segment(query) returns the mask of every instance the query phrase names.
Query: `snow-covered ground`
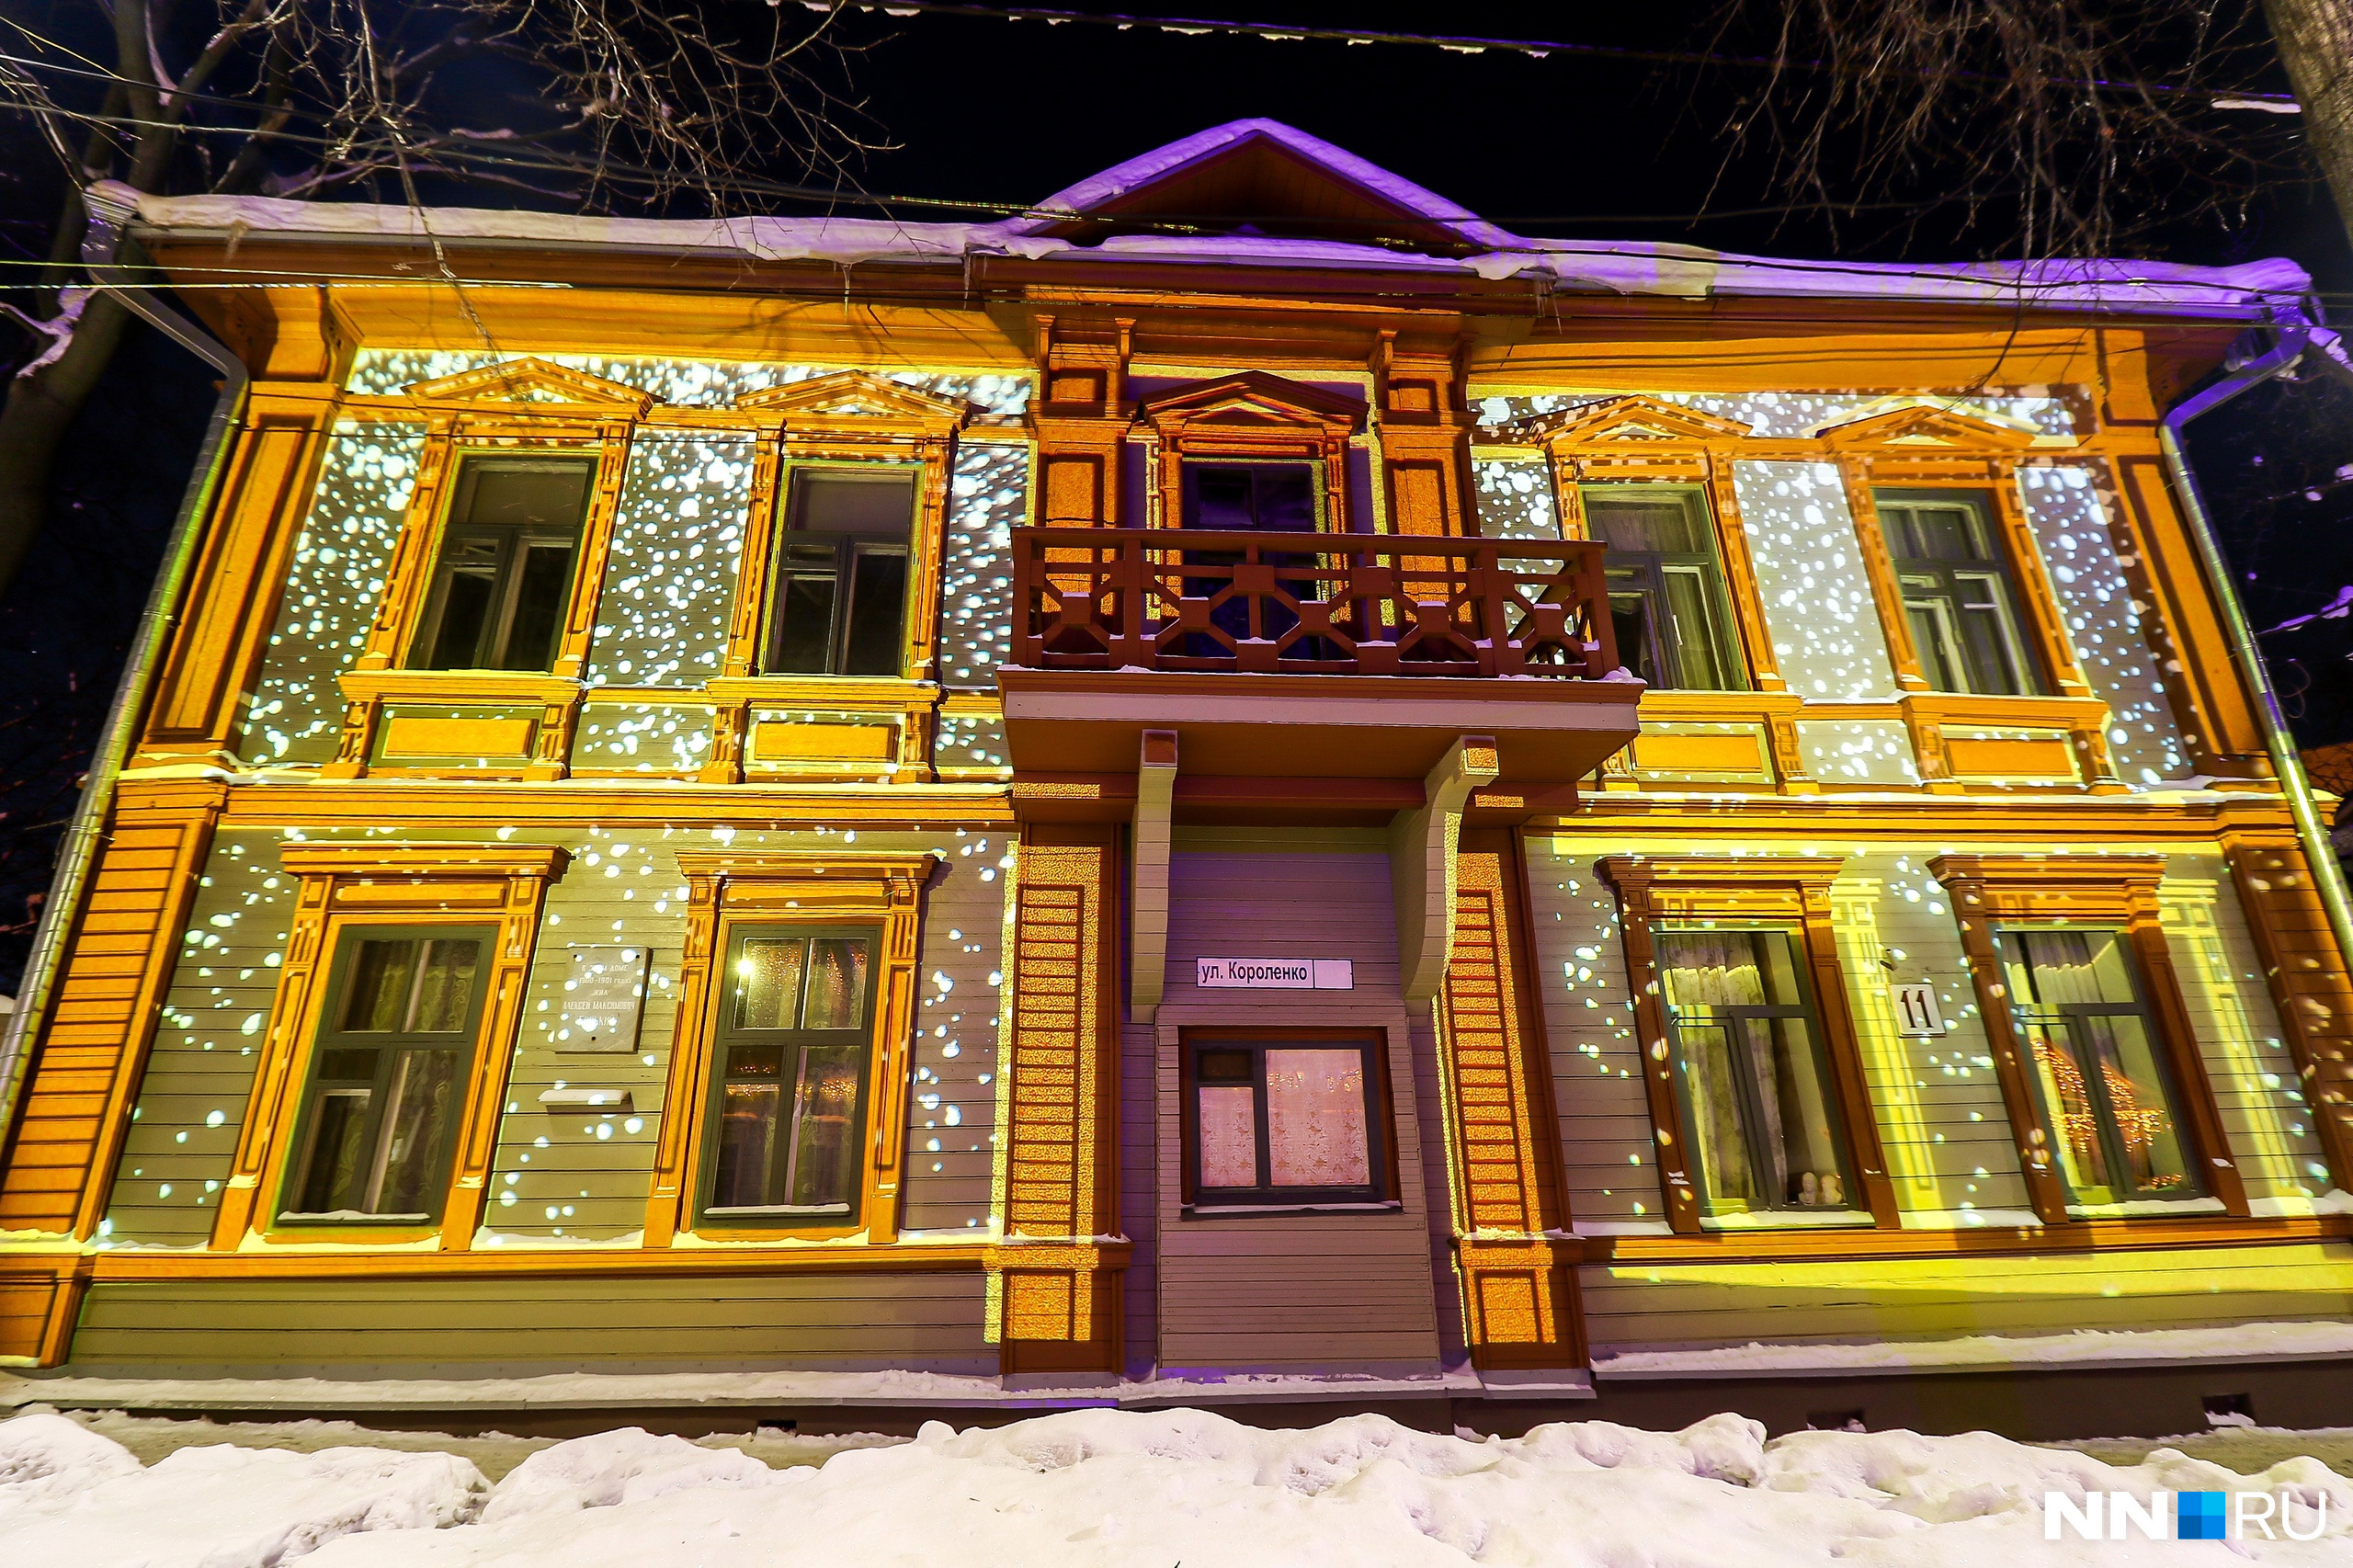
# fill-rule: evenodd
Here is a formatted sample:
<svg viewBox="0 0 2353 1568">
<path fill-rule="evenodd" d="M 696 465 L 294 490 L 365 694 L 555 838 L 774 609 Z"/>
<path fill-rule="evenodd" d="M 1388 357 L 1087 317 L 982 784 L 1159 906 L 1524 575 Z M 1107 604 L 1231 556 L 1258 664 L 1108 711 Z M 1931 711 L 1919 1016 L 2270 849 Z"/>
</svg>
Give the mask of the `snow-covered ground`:
<svg viewBox="0 0 2353 1568">
<path fill-rule="evenodd" d="M 2165 1449 L 2130 1467 L 1993 1437 L 1809 1432 L 1767 1441 L 1756 1423 L 1722 1415 L 1671 1435 L 1595 1422 L 1547 1425 L 1516 1439 L 1432 1436 L 1364 1415 L 1299 1431 L 1262 1431 L 1206 1412 L 1085 1410 L 959 1433 L 934 1422 L 914 1442 L 848 1448 L 814 1465 L 742 1448 L 625 1430 L 539 1446 L 493 1485 L 455 1438 L 427 1451 L 319 1444 L 357 1429 L 310 1421 L 278 1428 L 284 1446 L 256 1447 L 271 1427 L 215 1428 L 238 1440 L 178 1448 L 148 1464 L 108 1431 L 161 1445 L 180 1424 L 29 1413 L 0 1424 L 0 1563 L 101 1568 L 717 1568 L 791 1562 L 876 1568 L 1080 1568 L 1563 1564 L 1581 1568 L 2023 1568 L 2249 1561 L 2294 1568 L 2353 1564 L 2353 1484 L 2307 1454 L 2246 1475 Z M 2313 1541 L 2044 1541 L 2044 1493 L 2271 1491 L 2298 1534 L 2326 1526 Z"/>
</svg>

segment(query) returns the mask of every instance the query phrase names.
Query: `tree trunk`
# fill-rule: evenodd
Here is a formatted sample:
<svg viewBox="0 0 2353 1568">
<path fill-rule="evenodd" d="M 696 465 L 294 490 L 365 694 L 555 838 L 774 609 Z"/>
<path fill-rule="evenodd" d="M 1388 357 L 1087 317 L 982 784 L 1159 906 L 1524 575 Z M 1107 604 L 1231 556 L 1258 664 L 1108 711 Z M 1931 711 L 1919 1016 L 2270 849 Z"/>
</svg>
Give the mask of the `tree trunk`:
<svg viewBox="0 0 2353 1568">
<path fill-rule="evenodd" d="M 2322 170 L 2343 223 L 2353 236 L 2353 0 L 2264 0 L 2264 12 L 2296 97 L 2302 106 L 2304 135 Z"/>
<path fill-rule="evenodd" d="M 33 374 L 12 380 L 0 410 L 0 596 L 6 593 L 43 526 L 47 514 L 52 462 L 67 428 L 85 404 L 121 341 L 131 319 L 128 310 L 110 293 L 101 292 L 87 302 L 69 345 L 60 358 Z"/>
</svg>

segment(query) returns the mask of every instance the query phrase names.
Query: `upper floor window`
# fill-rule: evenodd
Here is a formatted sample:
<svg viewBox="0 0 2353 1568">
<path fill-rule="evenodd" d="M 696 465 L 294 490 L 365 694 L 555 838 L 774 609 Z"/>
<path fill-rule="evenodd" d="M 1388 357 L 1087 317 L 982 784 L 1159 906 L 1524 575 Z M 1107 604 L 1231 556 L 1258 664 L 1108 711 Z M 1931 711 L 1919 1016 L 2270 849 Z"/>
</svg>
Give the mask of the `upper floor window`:
<svg viewBox="0 0 2353 1568">
<path fill-rule="evenodd" d="M 712 1136 L 702 1216 L 726 1224 L 846 1223 L 856 1216 L 863 1172 L 863 1121 L 873 993 L 870 971 L 874 929 L 740 925 L 733 929 L 728 988 L 716 1040 Z"/>
<path fill-rule="evenodd" d="M 337 945 L 323 1023 L 313 1045 L 279 1220 L 298 1221 L 430 1223 L 439 1217 L 481 1014 L 486 951 L 496 939 L 496 928 L 385 925 L 346 927 Z"/>
<path fill-rule="evenodd" d="M 1582 492 L 1589 537 L 1608 546 L 1605 562 L 1616 641 L 1620 658 L 1654 688 L 1690 690 L 1744 690 L 1749 685 L 1734 643 L 1722 568 L 1704 496 L 1697 491 L 1635 485 L 1588 485 Z"/>
<path fill-rule="evenodd" d="M 787 473 L 762 669 L 768 673 L 899 676 L 905 656 L 909 561 L 920 469 L 907 464 L 859 463 L 852 464 L 795 464 Z"/>
<path fill-rule="evenodd" d="M 1290 462 L 1188 462 L 1183 467 L 1183 527 L 1206 529 L 1271 532 L 1312 532 L 1316 530 L 1318 515 L 1316 477 L 1313 464 Z"/>
<path fill-rule="evenodd" d="M 1660 929 L 1654 933 L 1681 1108 L 1692 1153 L 1702 1213 L 1711 1217 L 1773 1210 L 1848 1208 L 1855 1193 L 1817 1018 L 1793 960 L 1790 933 L 1774 929 Z"/>
<path fill-rule="evenodd" d="M 544 672 L 551 669 L 569 611 L 580 537 L 594 484 L 595 460 L 473 455 L 462 460 L 411 665 L 421 669 L 493 669 Z"/>
<path fill-rule="evenodd" d="M 1874 498 L 1923 674 L 1935 690 L 1988 695 L 2038 695 L 2043 689 L 2020 632 L 2010 571 L 1996 540 L 1984 496 L 1954 491 L 1880 492 Z"/>
<path fill-rule="evenodd" d="M 2011 1020 L 2030 1051 L 2044 1122 L 2055 1136 L 2062 1174 L 2075 1203 L 2092 1205 L 2199 1197 L 2202 1194 L 2178 1131 L 2174 1094 L 2158 1051 L 2156 1029 L 2143 1003 L 2127 944 L 2113 928 L 2007 928 L 1999 933 L 2000 950 L 2009 989 Z"/>
</svg>

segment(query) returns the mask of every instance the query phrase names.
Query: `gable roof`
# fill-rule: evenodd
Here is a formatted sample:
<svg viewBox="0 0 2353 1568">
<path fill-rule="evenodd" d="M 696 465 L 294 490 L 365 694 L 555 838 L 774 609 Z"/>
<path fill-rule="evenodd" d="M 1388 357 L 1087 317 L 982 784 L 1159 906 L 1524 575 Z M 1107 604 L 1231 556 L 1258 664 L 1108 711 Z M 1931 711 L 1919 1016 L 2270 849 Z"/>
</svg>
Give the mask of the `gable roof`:
<svg viewBox="0 0 2353 1568">
<path fill-rule="evenodd" d="M 2262 323 L 2304 319 L 2310 276 L 2286 258 L 2211 268 L 2150 261 L 2087 260 L 1915 264 L 1790 260 L 1727 254 L 1682 244 L 1518 236 L 1334 144 L 1268 119 L 1245 119 L 1212 128 L 1123 162 L 1063 189 L 1018 217 L 986 222 L 908 222 L 884 218 L 757 216 L 696 220 L 630 219 L 467 208 L 428 209 L 233 196 L 155 198 L 108 180 L 92 196 L 139 214 L 142 232 L 251 244 L 328 239 L 523 249 L 552 247 L 824 264 L 847 268 L 872 263 L 963 269 L 975 258 L 1012 256 L 1060 266 L 1097 256 L 1154 264 L 1381 271 L 1545 280 L 1555 291 L 1679 298 L 1831 299 Z M 2336 335 L 2314 325 L 2314 343 L 2335 353 Z"/>
<path fill-rule="evenodd" d="M 1047 198 L 1027 217 L 1006 225 L 1010 233 L 1078 239 L 1174 228 L 1228 233 L 1244 223 L 1262 233 L 1374 244 L 1404 242 L 1431 254 L 1464 254 L 1506 247 L 1514 238 L 1461 206 L 1331 143 L 1269 118 L 1230 121 L 1122 162 Z"/>
</svg>

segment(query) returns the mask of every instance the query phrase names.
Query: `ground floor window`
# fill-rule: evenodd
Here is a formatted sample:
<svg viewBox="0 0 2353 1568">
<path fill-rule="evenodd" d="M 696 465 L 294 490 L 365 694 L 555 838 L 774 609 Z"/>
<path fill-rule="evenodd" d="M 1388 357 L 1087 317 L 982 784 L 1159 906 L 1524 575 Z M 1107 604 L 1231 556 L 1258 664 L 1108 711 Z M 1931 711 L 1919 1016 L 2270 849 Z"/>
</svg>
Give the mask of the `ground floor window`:
<svg viewBox="0 0 2353 1568">
<path fill-rule="evenodd" d="M 2128 944 L 2114 928 L 2005 928 L 1998 936 L 2014 1026 L 2030 1052 L 2042 1118 L 2057 1148 L 2062 1176 L 2075 1202 L 2091 1205 L 2202 1196 L 2179 1129 L 2175 1096 L 2157 1048 L 2157 1033 L 2143 1001 Z"/>
<path fill-rule="evenodd" d="M 1199 1207 L 1303 1207 L 1354 1203 L 1381 1204 L 1390 1199 L 1385 1140 L 1386 1101 L 1376 1040 L 1367 1038 L 1231 1039 L 1188 1037 L 1185 1043 L 1188 1201 Z"/>
<path fill-rule="evenodd" d="M 874 988 L 870 980 L 875 929 L 739 925 L 733 928 L 717 1034 L 703 1216 L 723 1223 L 848 1222 L 856 1218 L 864 1167 L 864 1116 Z"/>
<path fill-rule="evenodd" d="M 1793 959 L 1791 933 L 1776 929 L 1656 929 L 1654 937 L 1678 1088 L 1702 1213 L 1712 1217 L 1757 1211 L 1846 1209 L 1859 1199 L 1852 1182 L 1818 1020 Z"/>
<path fill-rule="evenodd" d="M 428 1223 L 439 1217 L 479 1028 L 487 955 L 496 937 L 495 928 L 352 926 L 338 934 L 320 1032 L 312 1053 L 279 1219 L 291 1221 Z"/>
</svg>

